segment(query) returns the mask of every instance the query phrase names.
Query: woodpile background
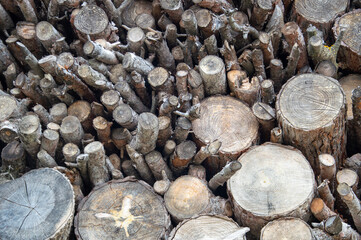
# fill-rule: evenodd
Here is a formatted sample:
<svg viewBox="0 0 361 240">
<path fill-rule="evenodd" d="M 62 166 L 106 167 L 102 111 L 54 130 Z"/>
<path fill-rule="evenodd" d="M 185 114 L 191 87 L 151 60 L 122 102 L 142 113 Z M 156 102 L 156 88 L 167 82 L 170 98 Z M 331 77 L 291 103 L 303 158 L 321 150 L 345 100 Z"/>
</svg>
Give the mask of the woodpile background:
<svg viewBox="0 0 361 240">
<path fill-rule="evenodd" d="M 0 0 L 0 139 L 1 161 L 0 184 L 0 239 L 208 239 L 230 240 L 243 239 L 361 240 L 361 211 L 359 181 L 361 170 L 361 0 L 112 0 Z"/>
</svg>

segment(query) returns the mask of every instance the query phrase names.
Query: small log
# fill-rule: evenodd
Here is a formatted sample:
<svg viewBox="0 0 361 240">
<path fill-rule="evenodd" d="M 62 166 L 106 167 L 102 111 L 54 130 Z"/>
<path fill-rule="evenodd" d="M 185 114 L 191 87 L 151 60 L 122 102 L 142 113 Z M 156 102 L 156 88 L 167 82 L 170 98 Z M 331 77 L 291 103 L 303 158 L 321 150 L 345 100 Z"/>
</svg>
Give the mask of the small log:
<svg viewBox="0 0 361 240">
<path fill-rule="evenodd" d="M 159 116 L 166 116 L 170 118 L 172 117 L 172 113 L 175 109 L 179 107 L 179 102 L 177 97 L 172 95 L 173 96 L 165 97 L 167 98 L 163 99 L 163 102 L 159 108 Z"/>
<path fill-rule="evenodd" d="M 211 37 L 215 32 L 215 29 L 212 27 L 215 25 L 213 24 L 217 22 L 216 16 L 215 18 L 210 11 L 206 9 L 202 9 L 196 12 L 196 14 L 197 24 L 202 35 L 204 39 Z M 207 41 L 213 41 L 215 40 L 211 39 Z M 218 47 L 217 49 L 213 49 L 217 51 L 218 53 Z M 209 51 L 208 47 L 207 47 L 207 51 Z M 210 46 L 208 43 L 206 45 Z M 211 55 L 215 55 L 217 54 L 213 54 Z"/>
<path fill-rule="evenodd" d="M 124 69 L 125 69 L 130 72 L 132 71 L 136 71 L 141 74 L 146 76 L 147 75 L 148 75 L 151 70 L 155 68 L 154 67 L 151 63 L 144 59 L 138 56 L 133 53 L 127 52 L 124 56 L 122 64 L 123 64 Z"/>
<path fill-rule="evenodd" d="M 57 124 L 61 124 L 62 120 L 68 115 L 68 110 L 66 104 L 62 103 L 59 103 L 54 105 L 50 108 L 49 112 L 53 122 Z"/>
<path fill-rule="evenodd" d="M 303 67 L 307 65 L 308 65 L 307 51 L 305 41 L 303 35 L 299 26 L 294 22 L 288 22 L 283 26 L 282 31 L 283 34 L 287 42 L 288 46 L 288 51 L 291 52 L 292 45 L 293 47 L 296 42 L 299 48 L 300 56 L 297 65 L 297 70 L 299 70 Z"/>
<path fill-rule="evenodd" d="M 232 219 L 225 216 L 208 214 L 206 215 L 195 216 L 185 220 L 178 224 L 176 228 L 174 228 L 170 234 L 170 238 L 168 238 L 172 240 L 191 239 L 222 239 L 226 240 L 237 239 L 245 239 L 245 234 L 249 231 L 249 227 L 241 227 Z"/>
<path fill-rule="evenodd" d="M 149 28 L 155 29 L 155 17 L 154 19 L 153 15 L 146 13 L 142 13 L 137 16 L 135 20 L 135 24 L 144 31 L 146 32 L 148 29 Z"/>
<path fill-rule="evenodd" d="M 298 217 L 305 221 L 308 221 L 310 214 L 309 210 L 316 186 L 312 169 L 306 158 L 302 155 L 300 151 L 292 147 L 271 143 L 267 143 L 260 146 L 253 147 L 238 159 L 242 164 L 242 168 L 233 175 L 229 180 L 227 184 L 227 190 L 234 207 L 234 212 L 237 222 L 245 225 L 250 226 L 252 235 L 259 236 L 261 229 L 269 222 L 276 219 L 289 216 Z M 248 184 L 252 184 L 252 188 L 247 188 Z M 260 165 L 263 170 L 259 172 Z M 267 158 L 259 157 L 261 156 L 267 156 Z M 282 175 L 278 174 L 282 171 Z"/>
<path fill-rule="evenodd" d="M 143 103 L 130 86 L 126 81 L 121 81 L 114 85 L 116 89 L 120 94 L 127 102 L 132 109 L 134 109 L 135 112 L 139 113 L 148 112 L 149 110 L 150 109 L 143 104 Z"/>
<path fill-rule="evenodd" d="M 174 133 L 174 138 L 177 144 L 179 144 L 187 139 L 192 126 L 192 123 L 187 118 L 183 117 L 178 117 L 176 123 Z"/>
<path fill-rule="evenodd" d="M 140 177 L 138 172 L 133 165 L 132 161 L 128 160 L 124 160 L 126 161 L 123 161 L 121 166 L 122 170 L 125 174 L 127 176 L 132 176 L 136 178 L 136 179 L 140 179 L 142 177 Z"/>
<path fill-rule="evenodd" d="M 66 143 L 73 143 L 79 146 L 80 146 L 84 133 L 83 127 L 82 127 L 81 123 L 77 117 L 73 116 L 66 116 L 62 121 L 60 129 L 60 133 L 62 137 Z"/>
<path fill-rule="evenodd" d="M 158 116 L 159 128 L 159 132 L 157 140 L 157 146 L 159 147 L 163 147 L 166 143 L 166 142 L 171 136 L 173 132 L 170 118 L 166 116 L 160 116 L 159 118 Z"/>
<path fill-rule="evenodd" d="M 131 83 L 135 89 L 135 91 L 144 104 L 149 107 L 151 104 L 151 98 L 148 92 L 144 78 L 138 72 L 134 71 L 131 74 L 132 80 L 131 78 Z"/>
<path fill-rule="evenodd" d="M 98 89 L 102 91 L 107 91 L 112 90 L 114 89 L 114 85 L 109 81 L 107 79 L 104 75 L 95 70 L 88 65 L 86 64 L 82 64 L 78 69 L 77 74 L 78 72 L 79 77 L 88 85 L 96 89 Z"/>
<path fill-rule="evenodd" d="M 28 172 L 22 178 L 0 185 L 1 193 L 1 209 L 3 220 L 3 228 L 0 232 L 0 239 L 7 239 L 14 238 L 23 239 L 43 239 L 47 238 L 60 239 L 65 239 L 69 237 L 75 209 L 74 195 L 72 187 L 69 180 L 61 173 L 55 170 L 47 168 L 43 168 Z M 47 224 L 41 224 L 40 216 L 48 216 Z M 39 183 L 44 187 L 39 190 Z M 12 196 L 11 201 L 5 200 Z M 29 199 L 26 201 L 23 199 Z"/>
<path fill-rule="evenodd" d="M 361 75 L 357 74 L 351 74 L 341 78 L 339 81 L 344 91 L 346 96 L 347 108 L 347 118 L 353 118 L 353 112 L 352 95 L 352 91 L 358 87 L 359 86 L 361 86 Z M 357 95 L 357 91 L 355 91 L 355 100 L 357 100 Z M 357 101 L 355 102 L 357 106 Z"/>
<path fill-rule="evenodd" d="M 329 60 L 325 60 L 320 62 L 319 62 L 315 68 L 315 72 L 319 74 L 320 74 L 337 79 L 337 67 Z"/>
<path fill-rule="evenodd" d="M 255 5 L 252 12 L 251 19 L 251 24 L 256 28 L 259 30 L 261 30 L 266 22 L 267 22 L 268 17 L 272 14 L 273 10 L 273 5 L 271 1 L 266 1 L 256 0 L 255 3 Z"/>
<path fill-rule="evenodd" d="M 219 140 L 216 140 L 212 142 L 206 145 L 207 146 L 202 146 L 195 156 L 194 155 L 193 163 L 199 165 L 205 160 L 209 157 L 216 154 L 220 148 L 222 144 Z"/>
<path fill-rule="evenodd" d="M 133 148 L 128 144 L 127 143 L 126 148 L 127 152 L 130 158 L 133 163 L 133 165 L 138 172 L 142 179 L 152 185 L 155 181 L 154 177 L 142 154 L 139 153 Z"/>
<path fill-rule="evenodd" d="M 261 77 L 262 79 L 266 79 L 266 75 L 264 63 L 263 52 L 259 49 L 254 49 L 251 54 L 251 57 L 255 73 L 254 73 L 256 77 Z"/>
<path fill-rule="evenodd" d="M 1 61 L 0 62 L 0 72 L 1 72 L 5 71 L 8 67 L 10 65 L 15 62 L 15 60 L 11 53 L 9 51 L 7 47 L 3 42 L 1 39 L 0 44 L 0 48 L 1 52 L 0 57 Z"/>
<path fill-rule="evenodd" d="M 48 129 L 47 129 L 43 131 L 41 142 L 41 149 L 45 150 L 50 156 L 54 158 L 58 146 L 59 140 L 59 133 L 56 131 Z"/>
<path fill-rule="evenodd" d="M 39 39 L 41 43 L 48 53 L 53 54 L 59 54 L 65 51 L 69 51 L 69 47 L 61 33 L 58 32 L 49 22 L 44 21 L 40 22 L 36 25 L 36 37 Z"/>
<path fill-rule="evenodd" d="M 335 200 L 334 196 L 333 196 L 329 186 L 329 180 L 325 179 L 317 188 L 319 194 L 322 199 L 325 203 L 327 207 L 329 207 L 332 212 L 334 209 L 334 204 Z"/>
<path fill-rule="evenodd" d="M 346 183 L 340 183 L 337 188 L 337 191 L 341 197 L 342 200 L 347 204 L 356 228 L 359 231 L 361 231 L 361 218 L 360 214 L 361 208 L 360 202 L 356 195 L 350 186 Z"/>
<path fill-rule="evenodd" d="M 205 90 L 206 95 L 225 94 L 227 89 L 226 80 L 225 67 L 222 59 L 216 56 L 211 55 L 204 58 L 200 61 L 199 66 L 200 73 L 203 79 Z"/>
<path fill-rule="evenodd" d="M 108 172 L 105 163 L 105 151 L 103 146 L 100 142 L 96 141 L 94 141 L 86 146 L 84 149 L 84 153 L 89 155 L 88 164 L 88 172 L 90 181 L 93 186 L 99 185 L 108 181 L 109 179 Z"/>
<path fill-rule="evenodd" d="M 30 76 L 31 74 L 30 75 L 31 72 L 28 73 L 29 77 L 27 76 L 22 72 L 18 76 L 14 82 L 14 86 L 20 89 L 21 89 L 22 93 L 29 98 L 35 102 L 47 107 L 49 106 L 49 104 L 45 96 L 42 95 L 40 90 L 37 85 L 38 77 L 36 76 Z"/>
<path fill-rule="evenodd" d="M 138 116 L 139 116 L 129 105 L 125 104 L 119 104 L 115 109 L 113 112 L 113 119 L 121 126 L 130 130 L 134 130 L 136 127 L 138 123 Z"/>
<path fill-rule="evenodd" d="M 111 176 L 111 179 L 123 179 L 124 177 L 122 173 L 119 169 L 116 169 L 110 160 L 109 157 L 106 157 L 106 166 Z"/>
<path fill-rule="evenodd" d="M 105 91 L 101 96 L 100 100 L 103 105 L 104 105 L 108 112 L 108 113 L 112 113 L 117 106 L 123 103 L 122 99 L 118 91 L 114 90 L 108 90 L 110 91 Z"/>
<path fill-rule="evenodd" d="M 65 161 L 71 163 L 75 163 L 77 159 L 77 158 L 81 153 L 79 148 L 76 144 L 72 143 L 68 143 L 64 145 L 62 149 L 62 153 Z"/>
<path fill-rule="evenodd" d="M 164 205 L 162 198 L 154 192 L 150 186 L 144 182 L 131 178 L 125 178 L 127 179 L 113 180 L 94 189 L 79 205 L 79 210 L 74 222 L 76 238 L 83 239 L 94 237 L 97 238 L 104 238 L 109 239 L 113 238 L 141 240 L 145 237 L 151 239 L 161 239 L 166 237 L 171 225 L 170 218 Z M 100 207 L 109 204 L 109 199 L 113 199 L 113 205 L 106 208 Z M 122 193 L 120 197 L 118 193 Z"/>
<path fill-rule="evenodd" d="M 110 151 L 114 151 L 114 145 L 112 144 L 111 137 L 111 127 L 113 124 L 113 122 L 108 122 L 104 117 L 100 116 L 99 116 L 93 119 L 93 127 L 96 131 L 97 133 L 98 139 L 104 146 L 106 150 Z"/>
<path fill-rule="evenodd" d="M 78 118 L 85 132 L 91 132 L 93 128 L 92 123 L 94 117 L 91 110 L 91 106 L 88 101 L 79 100 L 70 105 L 67 111 L 68 112 L 68 116 L 74 116 Z"/>
<path fill-rule="evenodd" d="M 258 77 L 252 77 L 251 81 L 249 81 L 249 78 L 242 80 L 242 83 L 240 87 L 235 89 L 235 96 L 251 107 L 254 103 L 259 101 L 260 97 L 260 88 L 261 90 L 260 83 L 260 78 Z"/>
<path fill-rule="evenodd" d="M 204 91 L 204 87 L 201 75 L 196 71 L 192 69 L 188 71 L 188 83 L 190 88 L 190 92 L 192 95 L 194 100 L 197 96 L 200 101 L 204 99 L 204 95 L 205 95 Z"/>
<path fill-rule="evenodd" d="M 223 186 L 225 182 L 235 174 L 242 166 L 240 162 L 238 161 L 233 161 L 225 165 L 222 170 L 211 178 L 208 183 L 209 188 L 213 191 L 215 191 L 219 186 Z"/>
<path fill-rule="evenodd" d="M 178 176 L 184 172 L 184 171 L 192 161 L 196 153 L 196 146 L 194 142 L 188 140 L 183 142 L 176 146 L 175 150 L 171 156 L 170 159 L 170 165 L 173 172 Z"/>
<path fill-rule="evenodd" d="M 116 153 L 112 153 L 114 154 L 109 155 L 109 159 L 112 164 L 114 168 L 120 170 L 121 168 L 121 160 L 117 154 Z"/>
<path fill-rule="evenodd" d="M 14 23 L 12 19 L 9 15 L 7 11 L 4 8 L 0 2 L 0 29 L 5 33 L 8 29 L 12 29 L 14 27 Z"/>
<path fill-rule="evenodd" d="M 168 158 L 174 151 L 176 147 L 176 142 L 172 140 L 167 140 L 165 146 L 164 144 L 164 148 L 162 154 L 165 158 Z"/>
<path fill-rule="evenodd" d="M 169 180 L 173 180 L 173 176 L 172 172 L 169 168 L 167 164 L 164 160 L 160 152 L 156 151 L 153 151 L 145 155 L 145 160 L 148 166 L 152 172 L 156 180 L 161 180 L 163 179 L 162 172 L 163 171 L 166 173 L 167 177 Z"/>
<path fill-rule="evenodd" d="M 252 111 L 255 116 L 257 119 L 260 125 L 261 139 L 265 142 L 270 141 L 271 131 L 276 125 L 276 116 L 275 111 L 272 107 L 268 105 L 263 103 L 257 102 L 252 107 Z"/>
<path fill-rule="evenodd" d="M 345 168 L 343 169 L 338 171 L 336 175 L 336 179 L 337 185 L 340 185 L 341 183 L 345 183 L 350 187 L 351 187 L 354 192 L 356 192 L 359 181 L 359 180 L 358 176 L 356 172 L 350 169 Z"/>
<path fill-rule="evenodd" d="M 170 76 L 168 72 L 165 68 L 159 67 L 158 67 L 151 70 L 148 75 L 148 82 L 154 91 L 159 92 L 163 92 L 167 93 L 171 95 L 174 93 L 174 85 L 170 78 Z"/>
<path fill-rule="evenodd" d="M 281 60 L 277 59 L 272 59 L 270 62 L 270 77 L 274 84 L 275 91 L 278 92 L 283 84 L 283 65 Z"/>
<path fill-rule="evenodd" d="M 0 140 L 6 143 L 9 143 L 17 139 L 19 134 L 17 133 L 19 132 L 18 127 L 18 120 L 10 119 L 10 121 L 6 120 L 1 122 L 0 125 Z"/>
<path fill-rule="evenodd" d="M 168 13 L 170 19 L 174 22 L 178 23 L 182 18 L 182 14 L 184 10 L 183 7 L 183 2 L 180 0 L 160 0 L 160 4 L 166 13 Z"/>
<path fill-rule="evenodd" d="M 335 159 L 336 163 L 336 167 L 340 166 L 342 161 L 345 157 L 345 117 L 346 113 L 345 104 L 345 95 L 341 87 L 337 81 L 331 78 L 325 76 L 314 74 L 303 74 L 291 78 L 282 88 L 278 96 L 276 104 L 277 120 L 283 132 L 284 143 L 293 145 L 302 151 L 310 162 L 317 175 L 319 172 L 318 155 L 322 153 L 330 153 Z M 322 143 L 318 141 L 321 132 L 326 137 L 322 139 Z M 303 116 L 310 116 L 306 118 Z"/>
<path fill-rule="evenodd" d="M 261 90 L 262 102 L 267 104 L 269 105 L 273 105 L 274 102 L 276 97 L 274 89 L 274 84 L 272 80 L 267 79 L 261 82 Z"/>
<path fill-rule="evenodd" d="M 28 22 L 18 22 L 16 25 L 16 31 L 17 35 L 22 43 L 34 54 L 36 58 L 40 59 L 43 55 L 43 49 L 40 41 L 36 36 L 36 26 L 34 23 Z"/>
<path fill-rule="evenodd" d="M 51 117 L 49 113 L 42 105 L 38 104 L 36 104 L 33 108 L 33 110 L 38 116 L 42 124 L 46 126 L 46 125 L 52 121 Z"/>
<path fill-rule="evenodd" d="M 111 33 L 111 29 L 108 18 L 104 10 L 97 6 L 92 4 L 88 4 L 80 9 L 80 11 L 75 15 L 74 22 L 74 29 L 78 36 L 81 41 L 86 42 L 88 34 L 92 40 L 100 39 L 101 38 L 108 39 Z"/>
<path fill-rule="evenodd" d="M 357 153 L 348 158 L 346 158 L 344 165 L 347 168 L 351 169 L 357 173 L 360 179 L 361 163 L 361 153 Z"/>
<path fill-rule="evenodd" d="M 159 128 L 159 124 L 158 119 L 154 114 L 150 113 L 143 113 L 139 115 L 137 129 L 137 133 L 130 143 L 130 146 L 141 153 L 142 154 L 146 154 L 154 150 L 156 146 L 156 141 L 158 136 Z"/>
<path fill-rule="evenodd" d="M 181 18 L 183 25 L 184 29 L 185 29 L 187 34 L 196 36 L 198 35 L 198 31 L 197 20 L 195 14 L 191 9 L 186 9 L 182 14 Z"/>
<path fill-rule="evenodd" d="M 336 162 L 332 155 L 328 154 L 320 154 L 318 157 L 319 166 L 320 170 L 320 175 L 319 175 L 322 181 L 326 179 L 328 179 L 329 180 L 331 184 L 331 188 L 334 189 L 334 184 L 336 173 Z"/>
<path fill-rule="evenodd" d="M 6 145 L 2 150 L 1 153 L 2 164 L 1 169 L 4 172 L 9 172 L 13 178 L 17 178 L 22 174 L 25 172 L 26 164 L 25 153 L 23 145 L 18 141 L 14 140 Z"/>
<path fill-rule="evenodd" d="M 269 240 L 277 238 L 284 239 L 295 239 L 310 240 L 314 239 L 312 231 L 309 225 L 305 222 L 300 219 L 296 218 L 282 218 L 268 223 L 265 227 L 262 228 L 261 233 L 260 240 Z"/>
<path fill-rule="evenodd" d="M 36 159 L 36 155 L 38 152 L 40 148 L 41 138 L 42 131 L 39 118 L 35 115 L 28 115 L 21 118 L 21 119 L 19 123 L 19 137 L 24 146 L 24 148 L 34 160 Z"/>
<path fill-rule="evenodd" d="M 92 57 L 101 62 L 112 65 L 115 65 L 119 63 L 119 61 L 117 57 L 113 51 L 105 49 L 103 46 L 95 42 L 91 41 L 87 41 L 83 46 L 83 50 L 86 55 Z"/>
<path fill-rule="evenodd" d="M 20 9 L 26 21 L 34 23 L 38 23 L 38 20 L 37 13 L 34 1 L 30 0 L 15 0 L 16 4 Z"/>
<path fill-rule="evenodd" d="M 320 221 L 326 220 L 329 217 L 337 215 L 337 214 L 330 209 L 321 198 L 314 198 L 312 201 L 311 206 L 310 208 L 313 215 Z"/>
<path fill-rule="evenodd" d="M 162 180 L 159 180 L 154 183 L 153 188 L 156 193 L 162 196 L 167 192 L 169 188 L 171 183 L 167 176 L 167 175 L 163 169 L 161 173 L 162 175 Z"/>
<path fill-rule="evenodd" d="M 129 143 L 130 142 L 132 137 L 129 131 L 125 128 L 117 128 L 112 130 L 111 137 L 112 141 L 117 148 L 121 151 L 120 153 L 120 157 L 122 158 L 124 157 L 124 153 L 125 145 Z"/>
<path fill-rule="evenodd" d="M 37 154 L 37 168 L 43 168 L 47 167 L 48 168 L 52 168 L 58 166 L 58 165 L 54 159 L 54 158 L 49 155 L 45 150 L 40 150 Z"/>
</svg>

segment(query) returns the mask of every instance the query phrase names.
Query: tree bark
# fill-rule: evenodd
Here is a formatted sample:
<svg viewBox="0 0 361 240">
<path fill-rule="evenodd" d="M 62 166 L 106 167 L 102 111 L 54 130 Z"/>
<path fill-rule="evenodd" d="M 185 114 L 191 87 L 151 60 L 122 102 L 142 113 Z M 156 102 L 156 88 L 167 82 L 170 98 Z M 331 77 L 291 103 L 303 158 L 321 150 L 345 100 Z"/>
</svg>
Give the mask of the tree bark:
<svg viewBox="0 0 361 240">
<path fill-rule="evenodd" d="M 105 164 L 105 153 L 103 145 L 99 142 L 98 141 L 94 141 L 86 146 L 84 149 L 84 153 L 89 155 L 88 164 L 88 172 L 90 181 L 93 186 L 96 186 L 106 182 L 109 180 L 108 171 Z"/>
</svg>

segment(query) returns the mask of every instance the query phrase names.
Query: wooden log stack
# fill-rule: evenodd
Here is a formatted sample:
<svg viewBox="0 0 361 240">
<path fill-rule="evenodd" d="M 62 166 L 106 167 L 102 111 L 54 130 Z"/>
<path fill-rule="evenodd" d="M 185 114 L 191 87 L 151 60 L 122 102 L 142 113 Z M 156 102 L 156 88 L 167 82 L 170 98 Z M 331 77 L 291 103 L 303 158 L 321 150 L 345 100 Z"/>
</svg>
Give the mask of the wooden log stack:
<svg viewBox="0 0 361 240">
<path fill-rule="evenodd" d="M 360 33 L 361 0 L 243 0 L 16 0 L 10 1 L 0 0 L 0 145 L 1 157 L 0 182 L 0 239 L 221 239 L 361 239 L 361 216 L 359 180 L 361 176 L 361 46 Z"/>
</svg>

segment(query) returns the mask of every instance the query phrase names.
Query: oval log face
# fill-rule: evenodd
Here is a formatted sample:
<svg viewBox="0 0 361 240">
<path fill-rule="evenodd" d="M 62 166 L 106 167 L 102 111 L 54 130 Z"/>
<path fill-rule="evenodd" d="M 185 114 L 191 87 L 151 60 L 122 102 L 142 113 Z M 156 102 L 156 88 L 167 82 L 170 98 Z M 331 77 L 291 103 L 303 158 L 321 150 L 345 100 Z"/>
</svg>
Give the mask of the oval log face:
<svg viewBox="0 0 361 240">
<path fill-rule="evenodd" d="M 123 180 L 111 181 L 95 188 L 81 203 L 75 221 L 75 232 L 79 240 L 80 239 L 131 239 L 135 240 L 140 239 L 162 239 L 170 224 L 169 216 L 164 206 L 163 201 L 157 194 L 155 194 L 149 185 L 142 181 L 131 180 L 127 178 Z"/>
<path fill-rule="evenodd" d="M 278 114 L 282 115 L 282 118 L 289 122 L 290 125 L 297 129 L 312 130 L 324 127 L 330 125 L 339 114 L 345 103 L 345 95 L 336 79 L 316 74 L 303 74 L 294 77 L 285 84 L 280 92 L 278 102 Z"/>
<path fill-rule="evenodd" d="M 220 151 L 221 153 L 238 155 L 252 145 L 258 137 L 258 123 L 250 108 L 240 101 L 234 98 L 227 96 L 216 96 L 205 99 L 201 104 L 200 113 L 200 118 L 193 121 L 192 124 L 195 137 L 203 143 L 201 144 L 207 144 L 218 139 L 222 144 Z"/>
<path fill-rule="evenodd" d="M 258 216 L 266 217 L 286 214 L 298 208 L 314 194 L 315 186 L 314 174 L 310 165 L 301 152 L 291 147 L 275 144 L 265 144 L 253 148 L 242 155 L 239 160 L 242 164 L 242 168 L 233 175 L 228 182 L 228 190 L 232 196 L 233 204 L 236 204 L 246 211 Z"/>
<path fill-rule="evenodd" d="M 49 168 L 43 168 L 31 171 L 27 173 L 22 177 L 0 185 L 0 239 L 48 239 L 59 234 L 66 238 L 70 230 L 70 223 L 72 223 L 75 205 L 73 189 L 69 181 L 64 175 L 57 171 Z"/>
</svg>

